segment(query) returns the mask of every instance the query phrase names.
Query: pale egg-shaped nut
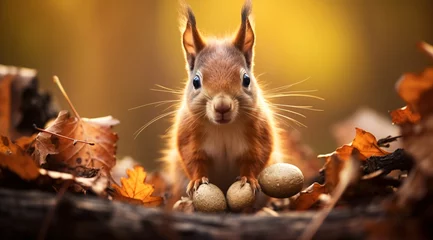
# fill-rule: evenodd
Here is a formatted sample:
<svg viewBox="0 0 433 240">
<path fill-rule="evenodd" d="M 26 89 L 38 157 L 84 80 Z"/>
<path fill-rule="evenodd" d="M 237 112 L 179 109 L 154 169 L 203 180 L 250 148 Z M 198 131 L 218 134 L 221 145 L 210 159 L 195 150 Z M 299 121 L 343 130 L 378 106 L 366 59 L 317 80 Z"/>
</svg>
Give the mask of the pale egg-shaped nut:
<svg viewBox="0 0 433 240">
<path fill-rule="evenodd" d="M 299 168 L 291 164 L 285 163 L 276 163 L 265 168 L 260 174 L 258 180 L 262 190 L 265 194 L 271 197 L 278 198 L 287 198 L 292 196 L 296 194 L 302 190 L 303 185 L 304 181 L 304 177 L 302 173 Z"/>
<path fill-rule="evenodd" d="M 214 184 L 209 183 L 207 184 L 201 184 L 197 190 L 193 194 L 193 205 L 196 211 L 212 213 L 222 212 L 226 210 L 227 206 L 226 200 L 224 195 L 222 191 Z"/>
<path fill-rule="evenodd" d="M 235 212 L 239 212 L 253 205 L 255 201 L 255 195 L 249 183 L 245 183 L 244 186 L 241 186 L 241 181 L 235 181 L 229 188 L 227 192 L 227 202 L 229 207 L 231 211 Z"/>
</svg>

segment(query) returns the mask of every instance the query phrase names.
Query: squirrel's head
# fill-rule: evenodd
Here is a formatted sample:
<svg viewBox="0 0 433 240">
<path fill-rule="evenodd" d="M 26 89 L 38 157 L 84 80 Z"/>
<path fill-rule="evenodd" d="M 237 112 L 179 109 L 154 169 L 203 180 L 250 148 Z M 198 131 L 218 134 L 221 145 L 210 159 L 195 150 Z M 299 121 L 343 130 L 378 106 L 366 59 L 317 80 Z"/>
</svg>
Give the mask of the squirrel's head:
<svg viewBox="0 0 433 240">
<path fill-rule="evenodd" d="M 252 73 L 253 57 L 253 50 L 255 38 L 249 17 L 251 10 L 251 2 L 247 0 L 242 9 L 241 16 L 241 25 L 234 37 L 223 39 L 213 39 L 205 40 L 200 34 L 197 28 L 194 14 L 190 8 L 186 7 L 185 13 L 186 23 L 185 28 L 182 28 L 182 42 L 185 53 L 189 77 L 185 92 L 185 98 L 186 104 L 189 110 L 198 117 L 206 116 L 210 121 L 216 124 L 224 124 L 233 122 L 239 114 L 250 113 L 255 106 L 258 93 L 258 88 L 257 83 Z"/>
</svg>

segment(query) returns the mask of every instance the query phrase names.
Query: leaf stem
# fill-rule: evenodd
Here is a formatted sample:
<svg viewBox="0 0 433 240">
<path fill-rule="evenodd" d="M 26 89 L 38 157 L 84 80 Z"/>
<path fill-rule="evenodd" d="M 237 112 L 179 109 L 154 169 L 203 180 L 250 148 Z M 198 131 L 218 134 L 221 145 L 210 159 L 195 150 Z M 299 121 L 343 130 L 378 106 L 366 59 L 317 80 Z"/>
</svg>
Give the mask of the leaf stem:
<svg viewBox="0 0 433 240">
<path fill-rule="evenodd" d="M 67 94 L 62 85 L 58 77 L 57 76 L 53 76 L 53 80 L 54 82 L 59 88 L 66 100 L 70 106 L 76 117 L 81 120 L 81 118 L 77 111 L 76 110 Z"/>
<path fill-rule="evenodd" d="M 96 144 L 95 143 L 86 141 L 84 140 L 79 140 L 72 138 L 59 134 L 52 132 L 51 131 L 40 128 L 39 128 L 35 125 L 33 125 L 36 130 L 43 132 L 45 132 L 58 137 L 73 141 L 73 145 L 76 145 L 77 142 L 88 144 L 92 146 Z"/>
</svg>

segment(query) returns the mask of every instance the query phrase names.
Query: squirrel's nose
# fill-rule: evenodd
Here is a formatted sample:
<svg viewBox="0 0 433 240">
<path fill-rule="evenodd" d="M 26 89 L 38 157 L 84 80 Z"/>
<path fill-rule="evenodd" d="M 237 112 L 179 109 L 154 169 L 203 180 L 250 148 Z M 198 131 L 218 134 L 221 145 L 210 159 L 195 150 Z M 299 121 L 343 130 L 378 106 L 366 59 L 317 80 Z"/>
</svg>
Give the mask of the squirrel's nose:
<svg viewBox="0 0 433 240">
<path fill-rule="evenodd" d="M 221 102 L 218 103 L 214 105 L 214 110 L 219 113 L 222 114 L 229 112 L 231 109 L 231 104 L 229 103 L 225 103 L 221 101 Z"/>
</svg>

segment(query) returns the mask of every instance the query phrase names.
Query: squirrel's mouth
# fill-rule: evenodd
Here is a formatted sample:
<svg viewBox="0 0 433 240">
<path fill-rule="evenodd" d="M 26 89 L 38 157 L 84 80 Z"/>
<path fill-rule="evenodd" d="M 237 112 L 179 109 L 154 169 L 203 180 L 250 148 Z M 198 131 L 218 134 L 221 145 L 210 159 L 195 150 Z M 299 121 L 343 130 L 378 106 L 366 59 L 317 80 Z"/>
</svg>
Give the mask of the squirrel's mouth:
<svg viewBox="0 0 433 240">
<path fill-rule="evenodd" d="M 233 118 L 232 117 L 230 112 L 228 112 L 223 114 L 217 113 L 215 114 L 213 118 L 213 121 L 217 124 L 227 124 L 231 122 Z"/>
<path fill-rule="evenodd" d="M 215 120 L 216 123 L 221 124 L 226 124 L 230 122 L 231 120 L 232 119 L 227 119 L 221 118 L 223 119 Z"/>
</svg>

